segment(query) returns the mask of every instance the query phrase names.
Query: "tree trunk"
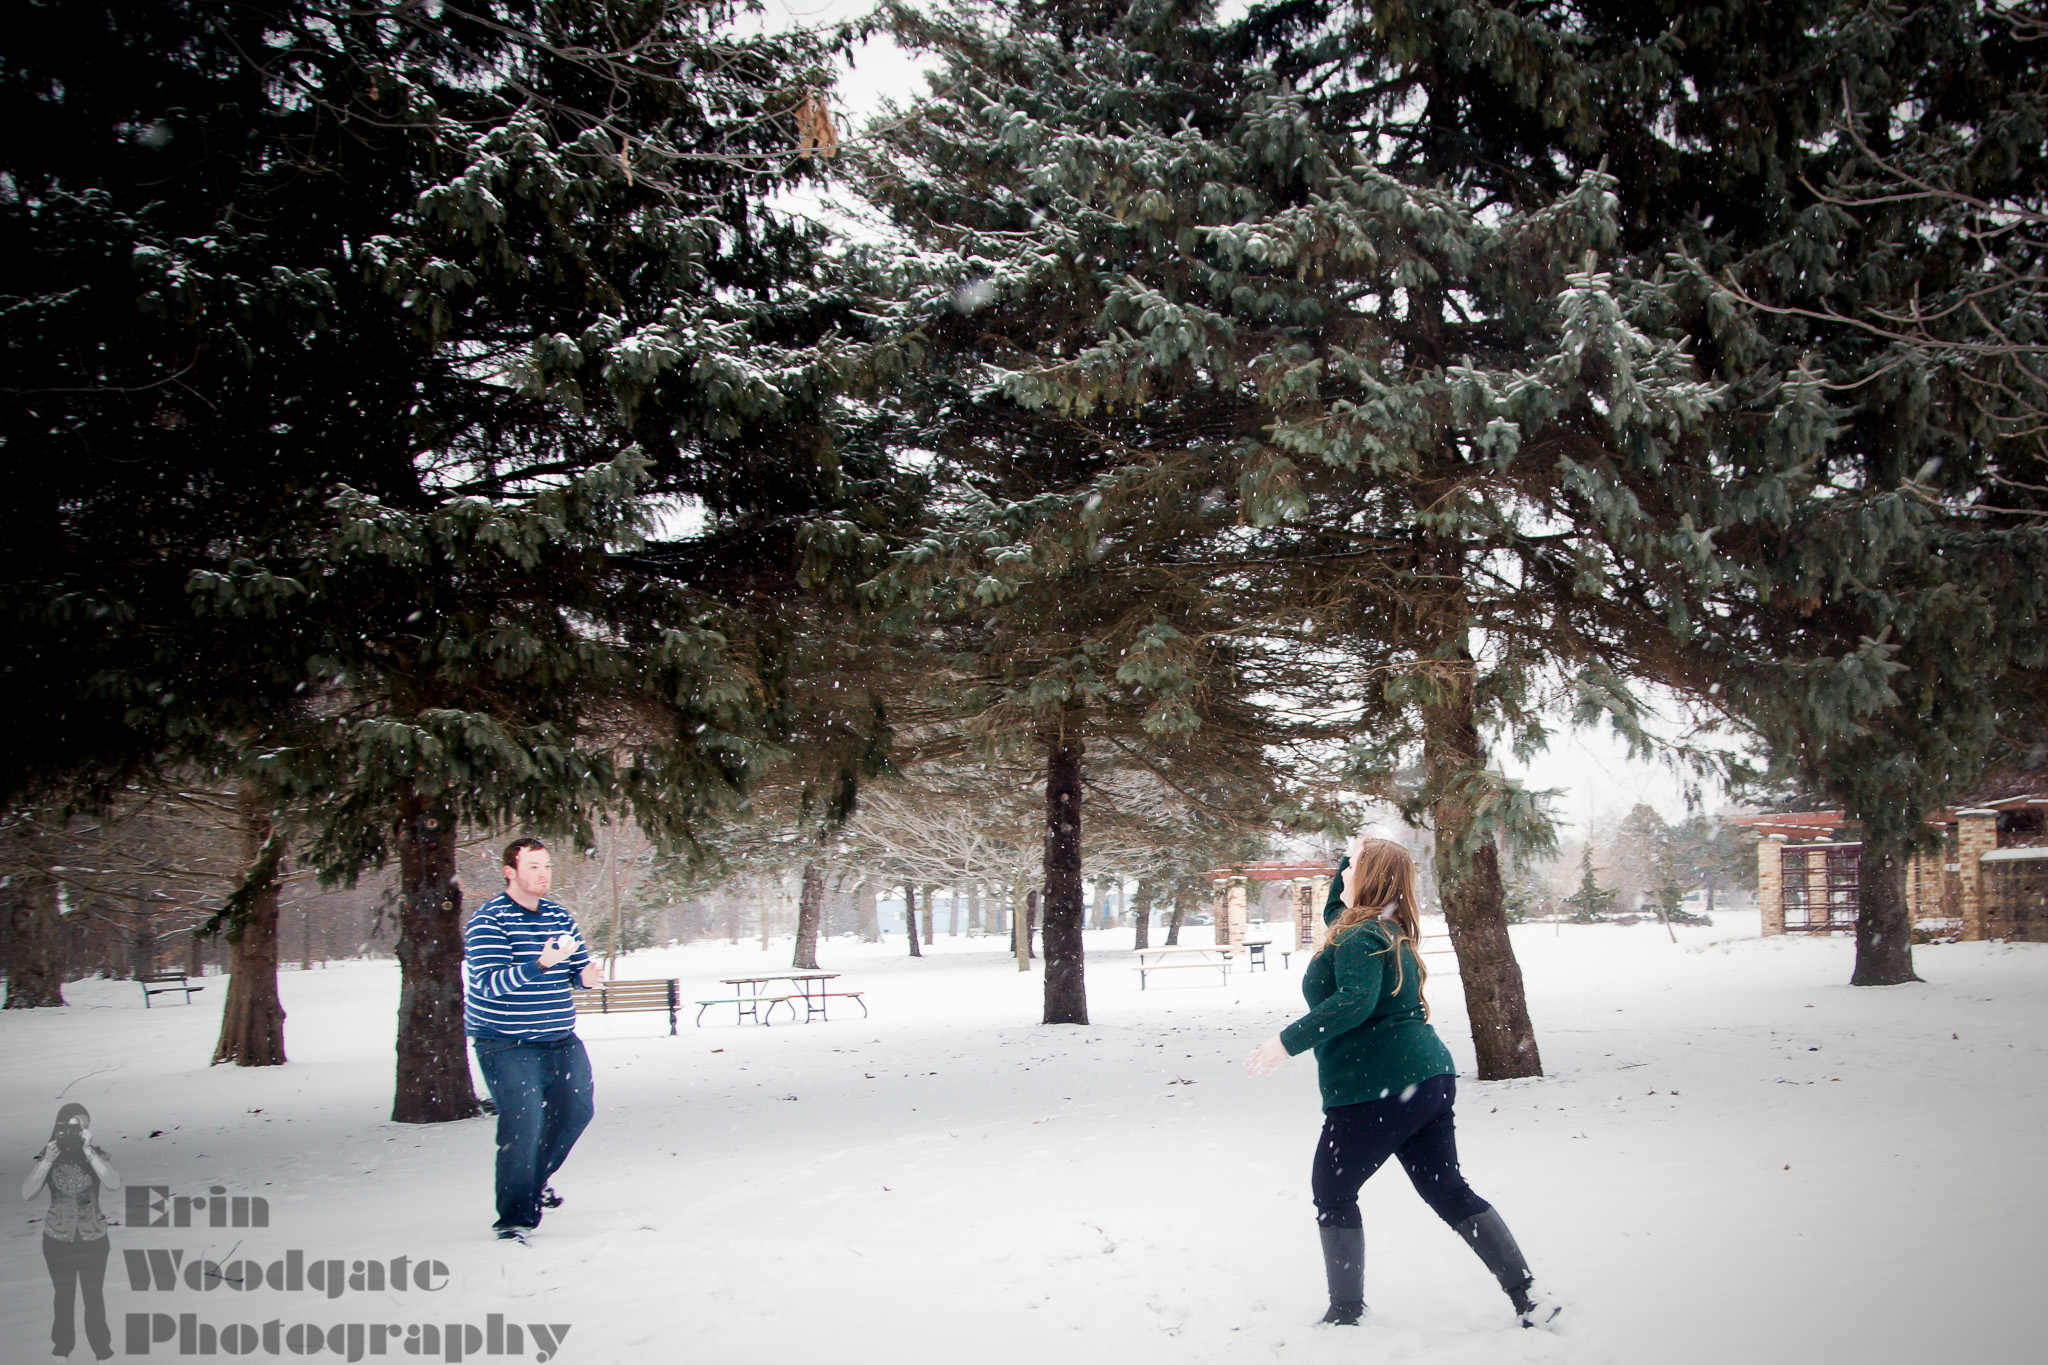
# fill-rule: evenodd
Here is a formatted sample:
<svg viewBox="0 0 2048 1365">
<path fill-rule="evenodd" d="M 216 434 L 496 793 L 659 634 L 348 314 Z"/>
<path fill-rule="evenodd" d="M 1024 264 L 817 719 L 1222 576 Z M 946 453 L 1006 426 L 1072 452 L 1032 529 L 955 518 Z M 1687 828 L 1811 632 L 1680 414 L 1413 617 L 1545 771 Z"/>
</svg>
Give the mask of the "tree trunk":
<svg viewBox="0 0 2048 1365">
<path fill-rule="evenodd" d="M 456 827 L 449 807 L 408 790 L 401 799 L 398 824 L 401 886 L 397 954 L 402 973 L 397 1042 L 397 1079 L 392 1121 L 404 1123 L 434 1123 L 472 1118 L 481 1112 L 474 1091 L 464 1035 L 464 987 L 461 892 L 455 883 Z"/>
<path fill-rule="evenodd" d="M 761 876 L 756 878 L 757 905 L 759 920 L 761 950 L 765 952 L 769 950 L 770 927 L 770 898 L 766 876 Z"/>
<path fill-rule="evenodd" d="M 1141 881 L 1137 885 L 1133 897 L 1133 906 L 1135 917 L 1135 929 L 1134 948 L 1138 950 L 1149 949 L 1149 933 L 1155 889 L 1148 883 Z"/>
<path fill-rule="evenodd" d="M 923 943 L 928 947 L 934 944 L 934 931 L 936 887 L 927 883 L 922 889 L 922 907 L 921 914 Z"/>
<path fill-rule="evenodd" d="M 1041 940 L 1046 964 L 1043 1023 L 1088 1024 L 1082 927 L 1084 915 L 1081 842 L 1083 742 L 1078 735 L 1065 730 L 1047 738 L 1046 825 L 1044 861 L 1044 922 Z"/>
<path fill-rule="evenodd" d="M 1039 928 L 1039 908 L 1041 900 L 1041 891 L 1035 888 L 1028 893 L 1025 921 L 1025 951 L 1028 959 L 1039 956 L 1035 941 Z"/>
<path fill-rule="evenodd" d="M 131 933 L 131 978 L 153 974 L 157 969 L 159 942 L 152 916 L 145 914 L 136 916 L 134 928 Z"/>
<path fill-rule="evenodd" d="M 35 867 L 15 876 L 11 890 L 8 981 L 4 1009 L 20 1009 L 64 1006 L 61 985 L 64 978 L 64 936 L 57 881 L 47 870 L 46 842 L 38 835 L 30 834 L 29 852 Z"/>
<path fill-rule="evenodd" d="M 905 899 L 905 927 L 910 957 L 921 957 L 917 919 L 917 893 L 915 884 L 906 883 L 904 887 Z"/>
<path fill-rule="evenodd" d="M 1865 838 L 1859 858 L 1859 886 L 1855 960 L 1851 983 L 1855 986 L 1895 985 L 1921 980 L 1914 971 L 1912 956 L 1912 923 L 1909 903 L 1905 891 L 1905 876 L 1912 854 Z"/>
<path fill-rule="evenodd" d="M 950 889 L 949 902 L 949 937 L 958 937 L 961 928 L 962 888 L 957 884 Z"/>
<path fill-rule="evenodd" d="M 977 881 L 971 884 L 968 915 L 968 930 L 971 935 L 981 935 L 984 931 L 984 908 L 981 884 Z"/>
<path fill-rule="evenodd" d="M 1165 946 L 1178 946 L 1178 940 L 1191 895 L 1184 887 L 1176 891 L 1170 918 Z"/>
<path fill-rule="evenodd" d="M 1434 680 L 1435 692 L 1423 708 L 1425 770 L 1437 795 L 1431 808 L 1435 830 L 1435 875 L 1460 971 L 1476 1053 L 1478 1079 L 1491 1080 L 1543 1075 L 1540 1056 L 1528 1012 L 1522 978 L 1508 934 L 1497 851 L 1491 832 L 1478 828 L 1478 799 L 1484 791 L 1486 755 L 1476 722 L 1473 694 L 1474 670 L 1469 650 L 1460 641 L 1448 674 Z"/>
<path fill-rule="evenodd" d="M 1010 911 L 1012 949 L 1019 972 L 1029 971 L 1030 951 L 1030 921 L 1026 908 L 1022 875 L 1013 875 L 1011 882 Z"/>
<path fill-rule="evenodd" d="M 281 855 L 270 813 L 253 797 L 245 797 L 242 826 L 245 873 L 234 910 L 223 929 L 232 949 L 231 973 L 227 986 L 220 1034 L 212 1060 L 214 1065 L 229 1062 L 242 1066 L 275 1066 L 285 1064 L 284 1023 L 286 1016 L 279 997 L 277 980 Z"/>
<path fill-rule="evenodd" d="M 823 868 L 815 863 L 806 863 L 803 870 L 796 935 L 792 966 L 798 970 L 818 971 L 817 948 L 825 891 Z"/>
<path fill-rule="evenodd" d="M 736 946 L 740 938 L 740 913 L 738 897 L 729 890 L 726 897 L 729 945 Z"/>
<path fill-rule="evenodd" d="M 871 883 L 863 883 L 856 893 L 856 907 L 857 933 L 860 941 L 866 943 L 880 943 L 882 938 L 880 930 L 876 890 Z"/>
<path fill-rule="evenodd" d="M 623 933 L 621 888 L 616 856 L 619 833 L 617 826 L 613 826 L 606 831 L 607 865 L 611 910 L 610 937 L 606 956 L 605 975 L 606 980 L 617 980 L 616 963 L 622 948 L 621 942 Z"/>
</svg>

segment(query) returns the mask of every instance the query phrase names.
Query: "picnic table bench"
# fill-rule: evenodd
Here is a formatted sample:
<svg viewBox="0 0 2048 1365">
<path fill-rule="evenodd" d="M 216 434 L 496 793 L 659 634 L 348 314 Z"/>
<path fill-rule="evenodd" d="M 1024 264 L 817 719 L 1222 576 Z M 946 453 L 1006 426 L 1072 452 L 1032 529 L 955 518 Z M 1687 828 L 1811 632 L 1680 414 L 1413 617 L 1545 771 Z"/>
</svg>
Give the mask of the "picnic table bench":
<svg viewBox="0 0 2048 1365">
<path fill-rule="evenodd" d="M 736 1005 L 736 1024 L 750 1019 L 765 1026 L 770 1023 L 774 1007 L 779 1004 L 788 1005 L 793 995 L 738 994 L 732 997 L 698 1000 L 693 1002 L 700 1007 L 694 1024 L 701 1028 L 703 1015 L 709 1007 L 729 1003 Z M 790 1004 L 791 1014 L 794 1019 L 794 1006 Z M 767 1012 L 761 1012 L 764 1005 Z"/>
<path fill-rule="evenodd" d="M 1227 945 L 1179 945 L 1168 947 L 1134 950 L 1140 961 L 1135 969 L 1140 975 L 1141 990 L 1147 989 L 1147 974 L 1160 971 L 1201 969 L 1220 969 L 1223 981 L 1227 983 L 1228 973 L 1234 959 L 1234 949 Z M 1146 962 L 1146 958 L 1190 955 L 1201 954 L 1204 960 L 1175 962 Z"/>
<path fill-rule="evenodd" d="M 205 990 L 204 986 L 190 985 L 188 974 L 180 972 L 161 972 L 157 973 L 138 974 L 134 978 L 143 990 L 146 1009 L 151 1007 L 150 996 L 182 990 L 185 994 L 185 1003 L 189 1004 L 191 993 Z"/>
<path fill-rule="evenodd" d="M 579 1014 L 590 1013 L 667 1012 L 672 1037 L 677 1033 L 678 983 L 676 979 L 647 979 L 641 980 L 603 982 L 591 989 L 571 988 L 576 1010 Z"/>
<path fill-rule="evenodd" d="M 827 984 L 839 978 L 839 973 L 811 972 L 795 972 L 751 977 L 721 979 L 721 984 L 733 986 L 737 990 L 757 993 L 770 983 L 785 981 L 792 983 L 795 989 L 783 997 L 787 1000 L 802 999 L 805 1009 L 804 1022 L 809 1023 L 813 1017 L 824 1017 L 829 1021 L 828 1007 L 830 998 L 851 999 L 861 1006 L 864 1018 L 869 1014 L 861 991 L 831 991 Z M 790 1006 L 794 1018 L 795 1005 Z"/>
</svg>

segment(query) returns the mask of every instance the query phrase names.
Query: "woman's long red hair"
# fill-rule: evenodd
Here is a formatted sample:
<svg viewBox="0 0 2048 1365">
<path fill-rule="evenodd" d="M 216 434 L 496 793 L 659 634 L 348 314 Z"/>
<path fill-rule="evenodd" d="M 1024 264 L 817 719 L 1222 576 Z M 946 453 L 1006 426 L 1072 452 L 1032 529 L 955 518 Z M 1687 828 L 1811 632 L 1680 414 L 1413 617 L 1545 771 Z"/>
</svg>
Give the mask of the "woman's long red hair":
<svg viewBox="0 0 2048 1365">
<path fill-rule="evenodd" d="M 1426 985 L 1427 968 L 1421 963 L 1415 870 L 1410 855 L 1403 846 L 1390 840 L 1365 838 L 1351 854 L 1351 864 L 1346 873 L 1344 911 L 1330 927 L 1320 951 L 1328 949 L 1360 925 L 1376 919 L 1387 926 L 1392 941 L 1387 951 L 1394 955 L 1396 992 L 1403 982 L 1403 948 L 1405 944 L 1417 963 L 1420 989 Z M 1430 1010 L 1425 996 L 1422 1001 L 1426 1019 Z M 1382 911 L 1390 905 L 1393 913 L 1383 918 Z"/>
</svg>

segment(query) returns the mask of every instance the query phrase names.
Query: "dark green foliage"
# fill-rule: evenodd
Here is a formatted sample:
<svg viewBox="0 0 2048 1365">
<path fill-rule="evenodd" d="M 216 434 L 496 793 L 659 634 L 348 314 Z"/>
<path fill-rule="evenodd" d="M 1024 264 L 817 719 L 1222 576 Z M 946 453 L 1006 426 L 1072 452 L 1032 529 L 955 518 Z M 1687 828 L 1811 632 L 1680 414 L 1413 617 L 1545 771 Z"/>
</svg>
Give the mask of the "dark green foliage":
<svg viewBox="0 0 2048 1365">
<path fill-rule="evenodd" d="M 1275 39 L 1275 64 L 1295 63 L 1292 87 L 1258 66 L 1262 18 L 1239 30 L 1210 27 L 1200 7 L 1136 4 L 1050 11 L 1072 21 L 1055 33 L 997 10 L 897 18 L 898 30 L 955 61 L 945 94 L 907 119 L 874 186 L 924 251 L 901 262 L 925 345 L 966 350 L 982 366 L 951 406 L 968 457 L 936 435 L 929 444 L 975 470 L 957 538 L 925 548 L 920 564 L 944 563 L 963 604 L 1000 604 L 1052 562 L 1126 563 L 1172 634 L 1139 641 L 1150 611 L 1116 611 L 1103 659 L 1177 661 L 1216 631 L 1172 616 L 1197 588 L 1235 624 L 1234 650 L 1268 642 L 1318 668 L 1271 689 L 1371 737 L 1356 756 L 1354 779 L 1437 825 L 1438 875 L 1466 963 L 1483 963 L 1487 1074 L 1519 1074 L 1537 1064 L 1500 918 L 1499 840 L 1539 849 L 1548 835 L 1535 802 L 1491 771 L 1484 734 L 1505 728 L 1525 747 L 1542 743 L 1543 683 L 1568 677 L 1587 713 L 1633 725 L 1634 703 L 1621 679 L 1661 648 L 1664 622 L 1637 598 L 1608 592 L 1599 557 L 1556 529 L 1587 513 L 1583 468 L 1606 459 L 1649 476 L 1695 435 L 1715 395 L 1662 327 L 1663 297 L 1598 268 L 1590 256 L 1619 240 L 1610 181 L 1591 168 L 1509 213 L 1480 213 L 1431 166 L 1379 153 L 1400 136 L 1422 76 L 1371 73 L 1389 93 L 1379 109 L 1324 92 L 1351 79 L 1342 48 L 1317 49 L 1328 68 L 1309 80 L 1304 53 Z M 1164 730 L 1190 714 L 1169 693 L 1154 700 L 1148 723 Z M 1065 591 L 1026 614 L 1036 622 L 1083 599 Z M 1076 663 L 1076 685 L 1103 671 Z M 1208 665 L 1178 672 L 1185 689 Z"/>
<path fill-rule="evenodd" d="M 1768 750 L 1775 770 L 1851 811 L 1870 846 L 1857 982 L 1911 979 L 1901 898 L 1884 871 L 1928 835 L 1924 817 L 1964 788 L 2010 743 L 2042 662 L 2042 463 L 2025 347 L 2039 339 L 2037 272 L 2043 161 L 2042 6 L 1953 3 L 1887 7 L 1833 0 L 1513 7 L 1470 0 L 1396 0 L 1372 6 L 1292 4 L 1255 14 L 1246 31 L 1272 47 L 1314 32 L 1279 63 L 1304 74 L 1327 62 L 1349 73 L 1329 103 L 1362 126 L 1418 96 L 1421 106 L 1379 143 L 1392 163 L 1438 174 L 1468 198 L 1512 208 L 1538 205 L 1589 170 L 1604 169 L 1615 197 L 1613 261 L 1656 328 L 1685 340 L 1719 390 L 1712 442 L 1678 445 L 1646 465 L 1575 456 L 1587 566 L 1670 622 L 1674 648 L 1643 671 L 1719 703 Z"/>
<path fill-rule="evenodd" d="M 863 166 L 865 185 L 902 227 L 908 247 L 871 258 L 878 284 L 896 299 L 891 354 L 918 358 L 888 396 L 904 438 L 934 453 L 935 524 L 867 583 L 871 598 L 936 636 L 933 688 L 986 754 L 1033 750 L 1049 756 L 1048 848 L 1076 861 L 1046 868 L 1047 1019 L 1079 1021 L 1080 802 L 1114 790 L 1119 771 L 1155 785 L 1193 824 L 1261 823 L 1282 802 L 1280 745 L 1341 733 L 1341 721 L 1279 714 L 1271 699 L 1307 699 L 1333 686 L 1308 651 L 1320 637 L 1303 602 L 1309 585 L 1337 582 L 1332 565 L 1275 563 L 1267 506 L 1286 492 L 1251 483 L 1238 443 L 1264 421 L 1247 367 L 1259 348 L 1219 344 L 1207 300 L 1187 297 L 1185 276 L 1214 267 L 1177 254 L 1224 206 L 1203 207 L 1205 177 L 1256 153 L 1250 128 L 1228 146 L 1208 144 L 1193 127 L 1239 116 L 1239 97 L 1208 63 L 1213 37 L 1190 6 L 889 13 L 900 39 L 934 50 L 946 67 L 945 93 L 917 107 Z"/>
<path fill-rule="evenodd" d="M 381 9 L 292 0 L 284 4 L 30 4 L 10 27 L 0 71 L 9 116 L 0 154 L 0 287 L 13 385 L 0 420 L 21 531 L 0 552 L 0 603 L 17 646 L 0 667 L 0 700 L 45 724 L 12 727 L 0 753 L 4 791 L 99 791 L 128 771 L 184 760 L 231 769 L 312 822 L 310 855 L 332 877 L 397 858 L 403 871 L 400 1119 L 455 1118 L 473 1110 L 459 1030 L 459 899 L 449 843 L 456 823 L 581 831 L 599 808 L 630 813 L 673 840 L 742 781 L 754 742 L 774 733 L 773 638 L 727 608 L 759 569 L 791 581 L 796 516 L 851 489 L 823 429 L 840 370 L 828 338 L 849 313 L 817 280 L 817 234 L 763 208 L 762 198 L 810 167 L 792 157 L 794 105 L 827 71 L 810 40 L 729 37 L 723 0 L 486 0 Z M 657 493 L 697 498 L 715 523 L 688 582 L 660 581 L 632 561 Z"/>
<path fill-rule="evenodd" d="M 813 240 L 757 205 L 789 166 L 786 111 L 821 71 L 803 43 L 720 38 L 723 4 L 484 3 L 371 10 L 298 0 L 288 4 L 28 4 L 10 27 L 0 79 L 8 103 L 0 194 L 10 391 L 0 421 L 19 515 L 0 562 L 0 600 L 17 644 L 0 678 L 9 709 L 46 718 L 0 745 L 0 782 L 9 792 L 52 778 L 112 773 L 170 751 L 217 758 L 222 739 L 260 726 L 305 686 L 318 644 L 276 627 L 293 571 L 337 521 L 337 494 L 423 518 L 452 498 L 521 499 L 642 445 L 647 489 L 697 494 L 720 510 L 815 500 L 832 461 L 815 432 L 830 359 L 807 346 L 835 305 L 789 283 L 809 271 Z"/>
<path fill-rule="evenodd" d="M 1564 898 L 1563 904 L 1571 908 L 1570 922 L 1584 924 L 1598 922 L 1611 912 L 1617 892 L 1599 887 L 1592 862 L 1592 853 L 1590 842 L 1583 851 L 1581 861 L 1582 876 L 1580 884 L 1573 894 Z"/>
</svg>

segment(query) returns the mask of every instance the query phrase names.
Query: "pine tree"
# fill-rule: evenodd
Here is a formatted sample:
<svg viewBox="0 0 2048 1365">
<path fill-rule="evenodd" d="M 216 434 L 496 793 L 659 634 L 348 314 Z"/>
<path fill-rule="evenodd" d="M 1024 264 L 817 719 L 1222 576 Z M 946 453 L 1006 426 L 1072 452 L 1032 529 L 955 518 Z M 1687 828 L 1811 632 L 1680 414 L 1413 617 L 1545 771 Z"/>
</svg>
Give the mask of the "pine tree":
<svg viewBox="0 0 2048 1365">
<path fill-rule="evenodd" d="M 1617 892 L 1599 887 L 1592 861 L 1592 851 L 1590 840 L 1583 850 L 1581 860 L 1582 877 L 1578 888 L 1562 902 L 1573 909 L 1572 922 L 1582 924 L 1598 922 L 1611 911 Z"/>
<path fill-rule="evenodd" d="M 1261 666 L 1264 689 L 1372 735 L 1352 773 L 1437 828 L 1438 874 L 1465 976 L 1484 1076 L 1531 1074 L 1541 1068 L 1503 918 L 1498 861 L 1503 838 L 1538 848 L 1547 836 L 1537 802 L 1490 770 L 1484 732 L 1504 728 L 1523 746 L 1542 741 L 1538 681 L 1569 668 L 1589 708 L 1633 719 L 1621 669 L 1659 646 L 1661 625 L 1606 592 L 1557 524 L 1575 514 L 1575 462 L 1609 450 L 1652 464 L 1687 435 L 1712 399 L 1680 347 L 1657 335 L 1638 298 L 1584 258 L 1616 239 L 1607 180 L 1591 171 L 1552 202 L 1504 218 L 1477 214 L 1431 184 L 1387 175 L 1334 110 L 1247 65 L 1257 50 L 1195 6 L 1138 4 L 1067 10 L 1052 34 L 1034 17 L 897 15 L 898 31 L 949 56 L 941 94 L 905 119 L 873 187 L 924 250 L 899 268 L 920 289 L 904 312 L 933 354 L 974 358 L 953 418 L 926 444 L 975 473 L 956 538 L 911 552 L 948 568 L 964 612 L 1006 613 L 1013 579 L 1057 540 L 1069 564 L 1149 566 L 1143 605 L 1163 612 L 1183 679 L 1191 642 L 1228 631 L 1318 663 L 1307 677 Z M 1086 601 L 1080 565 L 1054 601 L 1033 603 L 1032 622 Z M 1132 634 L 1141 619 L 1112 596 L 1100 611 Z M 1133 646 L 1100 640 L 1121 667 Z"/>
<path fill-rule="evenodd" d="M 628 458 L 515 506 L 467 498 L 421 514 L 344 492 L 332 500 L 327 533 L 289 573 L 296 588 L 272 609 L 272 628 L 300 640 L 319 669 L 304 705 L 288 709 L 260 733 L 259 779 L 291 807 L 318 811 L 307 855 L 328 878 L 347 880 L 392 860 L 399 865 L 400 1057 L 395 1120 L 442 1121 L 474 1108 L 462 1035 L 461 894 L 454 881 L 456 840 L 461 828 L 562 830 L 587 844 L 592 820 L 609 813 L 633 818 L 662 844 L 687 844 L 692 826 L 739 792 L 759 722 L 759 688 L 700 602 L 624 568 L 611 553 L 641 530 L 649 510 L 637 491 L 643 463 Z M 237 611 L 245 600 L 226 584 L 210 611 Z"/>
<path fill-rule="evenodd" d="M 907 360 L 892 398 L 900 438 L 935 452 L 936 524 L 897 553 L 868 590 L 906 626 L 935 631 L 940 664 L 929 675 L 984 754 L 1005 762 L 1035 752 L 1041 765 L 1046 1022 L 1087 1022 L 1081 943 L 1086 806 L 1117 767 L 1145 768 L 1187 801 L 1258 819 L 1280 799 L 1272 743 L 1290 737 L 1253 696 L 1313 691 L 1314 672 L 1282 642 L 1300 623 L 1275 610 L 1288 598 L 1232 567 L 1257 558 L 1253 543 L 1226 544 L 1238 522 L 1225 431 L 1214 430 L 1207 396 L 1162 394 L 1152 405 L 1125 387 L 1113 357 L 1084 358 L 1108 271 L 1141 261 L 1078 182 L 1032 183 L 1089 171 L 1057 161 L 1058 149 L 1102 133 L 1113 112 L 1152 139 L 1179 91 L 1144 91 L 1133 73 L 1149 59 L 1124 43 L 1115 7 L 963 10 L 931 17 L 896 9 L 890 19 L 903 41 L 931 47 L 949 66 L 948 93 L 917 109 L 863 167 L 863 187 L 902 224 L 909 248 L 874 262 L 878 285 L 894 294 L 897 331 L 880 350 Z"/>
<path fill-rule="evenodd" d="M 1850 810 L 1866 840 L 1855 982 L 1876 985 L 1913 978 L 1901 880 L 1906 853 L 1929 837 L 1925 820 L 2016 736 L 2014 695 L 2039 668 L 2043 532 L 2025 484 L 2041 482 L 2021 390 L 1970 373 L 1972 317 L 2029 318 L 2025 281 L 2040 187 L 2039 7 L 1967 4 L 1875 7 L 1835 0 L 1535 8 L 1461 0 L 1279 6 L 1253 16 L 1246 28 L 1287 72 L 1324 83 L 1331 103 L 1361 121 L 1410 108 L 1389 148 L 1398 162 L 1455 187 L 1466 200 L 1526 209 L 1597 168 L 1611 176 L 1618 236 L 1608 256 L 1668 334 L 1686 337 L 1720 394 L 1711 442 L 1678 446 L 1645 466 L 1579 457 L 1578 486 L 1589 567 L 1669 621 L 1675 646 L 1643 671 L 1722 705 L 1769 750 L 1775 770 Z M 1894 147 L 1942 183 L 1899 194 Z M 1942 318 L 1932 335 L 1899 337 L 1898 319 Z"/>
<path fill-rule="evenodd" d="M 728 35 L 729 7 L 707 0 L 630 7 L 517 0 L 373 10 L 293 0 L 283 5 L 32 5 L 4 53 L 8 355 L 18 377 L 0 419 L 18 477 L 22 532 L 0 555 L 0 594 L 19 645 L 0 670 L 7 706 L 47 723 L 13 728 L 0 751 L 0 789 L 96 796 L 127 772 L 177 762 L 207 764 L 278 793 L 278 819 L 297 795 L 316 794 L 313 855 L 334 876 L 395 856 L 404 872 L 400 1119 L 457 1118 L 475 1109 L 460 1043 L 457 902 L 448 885 L 456 817 L 578 827 L 600 806 L 637 810 L 672 834 L 742 774 L 762 694 L 727 645 L 749 633 L 701 584 L 688 595 L 611 556 L 633 544 L 649 494 L 688 494 L 727 519 L 767 516 L 725 559 L 794 573 L 794 517 L 845 485 L 822 424 L 838 374 L 826 335 L 844 319 L 843 300 L 817 284 L 816 234 L 763 207 L 778 187 L 820 165 L 794 156 L 796 111 L 825 80 L 816 42 Z"/>
</svg>

